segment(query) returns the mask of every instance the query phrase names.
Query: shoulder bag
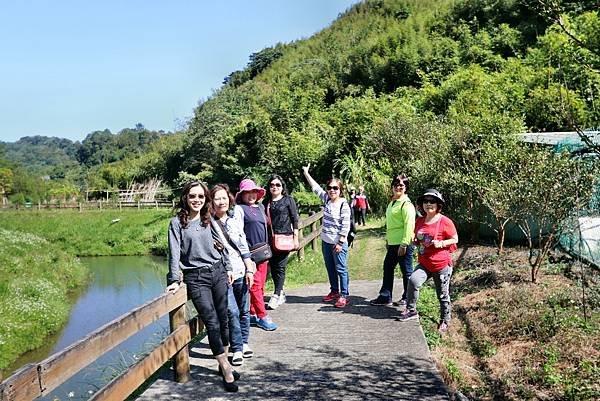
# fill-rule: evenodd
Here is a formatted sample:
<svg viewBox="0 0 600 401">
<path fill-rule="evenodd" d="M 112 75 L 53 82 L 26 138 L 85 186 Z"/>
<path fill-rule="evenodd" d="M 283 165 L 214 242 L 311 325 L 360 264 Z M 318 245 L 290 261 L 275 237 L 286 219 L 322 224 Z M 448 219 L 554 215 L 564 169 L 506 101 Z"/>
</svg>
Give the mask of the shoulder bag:
<svg viewBox="0 0 600 401">
<path fill-rule="evenodd" d="M 256 244 L 250 247 L 251 259 L 257 264 L 261 263 L 271 258 L 273 254 L 268 242 Z M 268 238 L 266 227 L 265 224 L 265 238 Z M 263 208 L 260 208 L 261 205 L 258 206 L 264 216 Z"/>
<path fill-rule="evenodd" d="M 268 222 L 271 226 L 272 236 L 272 241 L 273 247 L 276 251 L 287 252 L 294 250 L 295 247 L 293 234 L 276 234 L 274 231 L 270 214 L 270 208 L 271 202 L 269 202 L 267 206 L 267 214 Z"/>
</svg>

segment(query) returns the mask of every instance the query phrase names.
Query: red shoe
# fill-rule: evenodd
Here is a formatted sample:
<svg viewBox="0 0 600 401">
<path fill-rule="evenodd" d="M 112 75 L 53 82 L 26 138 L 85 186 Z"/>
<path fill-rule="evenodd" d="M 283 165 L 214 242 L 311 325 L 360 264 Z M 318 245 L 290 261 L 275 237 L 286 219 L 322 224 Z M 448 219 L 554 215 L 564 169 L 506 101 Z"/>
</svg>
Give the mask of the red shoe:
<svg viewBox="0 0 600 401">
<path fill-rule="evenodd" d="M 334 306 L 338 308 L 342 308 L 346 306 L 349 302 L 348 298 L 341 296 L 337 301 Z"/>
<path fill-rule="evenodd" d="M 340 294 L 337 292 L 330 292 L 329 294 L 322 298 L 323 303 L 324 302 L 328 302 L 339 299 L 340 298 Z"/>
</svg>

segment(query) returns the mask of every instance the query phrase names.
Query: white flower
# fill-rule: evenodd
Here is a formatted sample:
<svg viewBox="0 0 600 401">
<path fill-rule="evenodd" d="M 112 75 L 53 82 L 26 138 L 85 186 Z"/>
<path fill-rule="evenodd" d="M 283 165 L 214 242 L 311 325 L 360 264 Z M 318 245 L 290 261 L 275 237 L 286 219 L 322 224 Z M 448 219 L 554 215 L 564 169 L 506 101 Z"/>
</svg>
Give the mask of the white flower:
<svg viewBox="0 0 600 401">
<path fill-rule="evenodd" d="M 75 395 L 76 394 L 72 391 L 67 394 L 67 395 L 69 398 L 73 398 Z"/>
</svg>

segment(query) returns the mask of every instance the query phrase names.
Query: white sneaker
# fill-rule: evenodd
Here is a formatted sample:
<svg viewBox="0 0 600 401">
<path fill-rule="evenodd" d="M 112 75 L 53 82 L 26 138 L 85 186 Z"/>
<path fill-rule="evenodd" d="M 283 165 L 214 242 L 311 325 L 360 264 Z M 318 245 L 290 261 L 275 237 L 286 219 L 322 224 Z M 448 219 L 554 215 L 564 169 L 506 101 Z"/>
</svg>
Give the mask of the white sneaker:
<svg viewBox="0 0 600 401">
<path fill-rule="evenodd" d="M 282 290 L 279 296 L 278 303 L 280 306 L 286 302 L 286 296 L 284 292 Z"/>
<path fill-rule="evenodd" d="M 269 309 L 274 310 L 280 305 L 279 296 L 275 294 L 273 294 L 270 299 L 267 306 L 268 306 Z"/>
<path fill-rule="evenodd" d="M 234 366 L 241 366 L 243 363 L 243 355 L 242 351 L 237 351 L 233 353 L 233 355 L 231 363 Z"/>
<path fill-rule="evenodd" d="M 243 354 L 243 358 L 252 358 L 254 354 L 253 355 L 253 350 L 250 348 L 248 344 L 244 343 L 243 345 L 243 349 L 242 354 Z"/>
</svg>

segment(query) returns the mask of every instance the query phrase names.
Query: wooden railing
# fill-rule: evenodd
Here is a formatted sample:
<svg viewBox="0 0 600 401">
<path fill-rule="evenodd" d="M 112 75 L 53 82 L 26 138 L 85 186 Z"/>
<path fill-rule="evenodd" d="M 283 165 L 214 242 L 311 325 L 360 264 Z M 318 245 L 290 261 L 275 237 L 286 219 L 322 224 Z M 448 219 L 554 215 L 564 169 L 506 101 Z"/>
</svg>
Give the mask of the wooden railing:
<svg viewBox="0 0 600 401">
<path fill-rule="evenodd" d="M 135 201 L 127 202 L 125 201 L 99 200 L 97 201 L 91 201 L 71 203 L 34 203 L 23 205 L 14 204 L 0 205 L 0 210 L 34 210 L 57 209 L 78 209 L 79 211 L 88 210 L 99 210 L 131 208 L 143 209 L 152 208 L 158 209 L 161 208 L 174 208 L 175 204 L 174 201 Z"/>
<path fill-rule="evenodd" d="M 171 358 L 176 382 L 187 382 L 190 378 L 188 344 L 205 327 L 197 317 L 187 322 L 185 315 L 185 305 L 187 301 L 187 292 L 185 286 L 175 293 L 165 293 L 99 328 L 76 343 L 38 363 L 26 365 L 0 384 L 0 401 L 31 401 L 48 394 L 79 371 L 142 329 L 168 313 L 170 318 L 170 334 L 152 351 L 91 396 L 90 400 L 124 400 Z M 301 234 L 300 248 L 297 252 L 300 259 L 304 257 L 304 248 L 310 243 L 315 250 L 320 229 L 316 224 L 323 218 L 323 211 L 310 213 L 309 217 L 300 221 L 300 234 L 306 227 L 311 229 L 306 236 Z"/>
</svg>

